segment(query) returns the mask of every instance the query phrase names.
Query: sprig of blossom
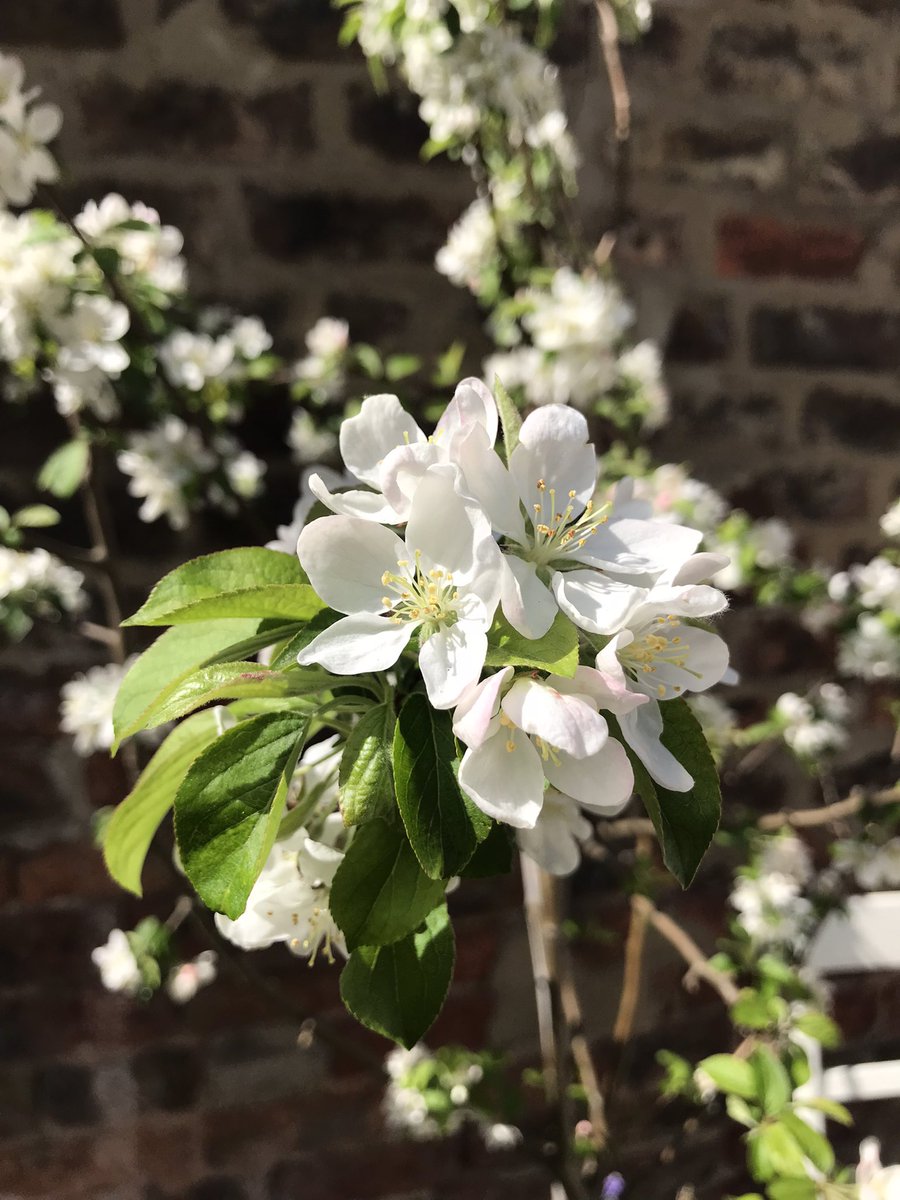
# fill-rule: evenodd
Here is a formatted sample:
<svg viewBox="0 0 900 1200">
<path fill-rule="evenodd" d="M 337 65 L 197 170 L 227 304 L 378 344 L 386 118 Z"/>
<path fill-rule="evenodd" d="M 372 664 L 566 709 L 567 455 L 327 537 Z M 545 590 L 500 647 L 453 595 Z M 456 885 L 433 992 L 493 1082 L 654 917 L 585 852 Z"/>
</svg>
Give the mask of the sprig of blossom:
<svg viewBox="0 0 900 1200">
<path fill-rule="evenodd" d="M 40 548 L 28 551 L 0 546 L 0 625 L 10 637 L 18 638 L 26 634 L 35 618 L 56 619 L 63 614 L 72 615 L 79 613 L 86 605 L 87 598 L 83 589 L 84 577 L 79 571 L 65 564 L 55 556 Z"/>
<path fill-rule="evenodd" d="M 25 74 L 21 59 L 0 54 L 0 205 L 25 205 L 32 199 L 36 186 L 55 182 L 59 177 L 58 166 L 46 146 L 56 138 L 61 126 L 62 117 L 59 108 L 53 104 L 37 103 L 39 89 L 24 90 Z"/>
<path fill-rule="evenodd" d="M 123 664 L 112 663 L 94 667 L 63 685 L 61 690 L 60 729 L 73 736 L 75 752 L 86 758 L 95 752 L 109 749 L 115 741 L 113 725 L 113 708 L 116 695 L 133 660 Z"/>
</svg>

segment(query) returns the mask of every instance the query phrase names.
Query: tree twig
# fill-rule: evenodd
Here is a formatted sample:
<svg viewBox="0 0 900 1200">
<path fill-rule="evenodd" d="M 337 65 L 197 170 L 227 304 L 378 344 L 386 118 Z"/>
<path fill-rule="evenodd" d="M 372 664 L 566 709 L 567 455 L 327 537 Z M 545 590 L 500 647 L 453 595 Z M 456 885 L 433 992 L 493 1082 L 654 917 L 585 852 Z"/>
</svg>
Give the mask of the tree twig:
<svg viewBox="0 0 900 1200">
<path fill-rule="evenodd" d="M 615 148 L 614 171 L 614 189 L 610 228 L 597 250 L 595 257 L 599 262 L 605 261 L 612 250 L 616 232 L 627 219 L 630 165 L 631 98 L 622 62 L 618 22 L 613 6 L 608 0 L 595 0 L 600 47 L 609 83 L 613 107 Z"/>
<path fill-rule="evenodd" d="M 649 899 L 643 896 L 634 896 L 632 905 L 645 911 L 647 920 L 678 952 L 690 968 L 689 976 L 702 978 L 717 992 L 725 1004 L 730 1006 L 735 1003 L 739 996 L 739 990 L 729 977 L 710 965 L 707 957 L 686 931 L 669 916 L 656 908 Z"/>
<path fill-rule="evenodd" d="M 797 829 L 817 827 L 857 814 L 867 807 L 883 807 L 900 803 L 900 786 L 876 791 L 861 788 L 854 788 L 848 797 L 821 808 L 787 811 L 764 815 L 758 822 L 758 827 L 765 832 L 775 831 L 786 827 Z"/>
<path fill-rule="evenodd" d="M 625 952 L 623 986 L 613 1032 L 613 1041 L 621 1045 L 628 1041 L 632 1034 L 640 993 L 641 973 L 648 918 L 647 910 L 636 901 L 640 898 L 633 895 Z"/>
<path fill-rule="evenodd" d="M 605 1102 L 588 1040 L 584 1032 L 582 1008 L 574 975 L 571 952 L 566 944 L 560 945 L 560 994 L 563 1013 L 568 1028 L 570 1048 L 579 1081 L 584 1091 L 591 1128 L 591 1141 L 598 1152 L 608 1143 L 609 1133 Z"/>
</svg>

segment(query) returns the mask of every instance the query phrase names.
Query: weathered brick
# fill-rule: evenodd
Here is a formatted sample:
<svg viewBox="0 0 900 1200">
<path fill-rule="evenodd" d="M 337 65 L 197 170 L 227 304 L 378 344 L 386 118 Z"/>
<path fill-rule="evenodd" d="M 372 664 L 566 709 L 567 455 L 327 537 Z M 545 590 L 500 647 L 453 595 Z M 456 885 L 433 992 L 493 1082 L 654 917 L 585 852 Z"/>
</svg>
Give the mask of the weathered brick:
<svg viewBox="0 0 900 1200">
<path fill-rule="evenodd" d="M 666 348 L 666 356 L 672 363 L 706 363 L 720 361 L 728 356 L 732 338 L 731 323 L 726 302 L 721 296 L 698 296 L 685 301 L 677 312 L 673 321 Z"/>
<path fill-rule="evenodd" d="M 797 94 L 802 91 L 807 75 L 807 68 L 801 57 L 800 37 L 796 28 L 789 24 L 777 25 L 736 23 L 723 26 L 713 31 L 708 45 L 704 71 L 706 81 L 713 90 L 724 91 L 749 87 L 755 89 L 771 88 L 774 82 L 780 94 Z"/>
<path fill-rule="evenodd" d="M 53 1063 L 40 1068 L 36 1074 L 34 1084 L 34 1109 L 39 1118 L 45 1118 L 64 1126 L 94 1125 L 100 1119 L 100 1111 L 94 1091 L 91 1068 L 63 1063 Z"/>
<path fill-rule="evenodd" d="M 63 5 L 54 0 L 29 0 L 28 3 L 4 3 L 0 9 L 0 42 L 7 46 L 32 45 L 46 45 L 70 50 L 115 48 L 123 43 L 124 35 L 117 0 L 69 0 Z"/>
<path fill-rule="evenodd" d="M 762 278 L 780 276 L 825 280 L 852 278 L 866 249 L 866 238 L 856 231 L 826 226 L 792 224 L 771 216 L 735 215 L 720 220 L 717 230 L 717 268 L 719 275 L 726 277 L 748 276 Z"/>
<path fill-rule="evenodd" d="M 728 127 L 704 125 L 686 125 L 667 132 L 665 139 L 665 172 L 671 178 L 677 180 L 710 180 L 745 185 L 762 190 L 769 190 L 782 181 L 786 168 L 786 153 L 780 142 L 784 132 L 783 128 L 743 120 Z"/>
<path fill-rule="evenodd" d="M 328 0 L 303 0 L 302 4 L 293 0 L 219 0 L 220 9 L 234 24 L 247 27 L 267 49 L 280 58 L 326 60 L 346 57 L 348 52 L 337 45 L 341 19 Z"/>
<path fill-rule="evenodd" d="M 161 1109 L 167 1111 L 182 1111 L 189 1108 L 197 1098 L 203 1083 L 204 1069 L 196 1050 L 187 1046 L 151 1047 L 133 1058 L 132 1068 L 138 1091 L 139 1104 L 144 1109 Z"/>
<path fill-rule="evenodd" d="M 877 194 L 900 187 L 900 135 L 889 133 L 879 133 L 836 150 L 831 154 L 832 176 L 836 175 L 853 189 L 866 194 Z"/>
<path fill-rule="evenodd" d="M 846 368 L 867 371 L 892 370 L 896 368 L 898 347 L 900 343 L 900 314 L 877 311 L 853 311 L 835 308 L 814 307 L 797 309 L 758 308 L 752 315 L 751 336 L 754 361 L 763 366 L 803 367 L 810 369 Z"/>
<path fill-rule="evenodd" d="M 249 185 L 245 190 L 255 242 L 263 252 L 278 259 L 298 259 L 312 255 L 351 261 L 371 261 L 396 255 L 412 261 L 430 262 L 446 235 L 447 220 L 424 200 L 412 197 L 399 200 L 365 200 L 349 194 L 333 196 L 319 192 L 302 195 L 277 195 Z"/>
<path fill-rule="evenodd" d="M 374 93 L 369 80 L 348 83 L 347 96 L 350 130 L 354 139 L 368 150 L 375 150 L 388 159 L 412 163 L 417 161 L 421 148 L 428 139 L 428 128 L 418 115 L 416 99 L 412 94 L 398 89 L 382 95 Z"/>
<path fill-rule="evenodd" d="M 730 496 L 734 503 L 761 517 L 776 516 L 788 521 L 794 518 L 823 523 L 839 520 L 861 519 L 868 512 L 868 484 L 866 471 L 842 463 L 831 466 L 801 468 L 778 467 L 763 471 L 751 481 L 731 490 Z"/>
<path fill-rule="evenodd" d="M 24 903 L 34 904 L 61 896 L 86 897 L 119 896 L 120 892 L 103 865 L 99 852 L 88 842 L 75 842 L 51 847 L 22 859 L 19 867 L 18 886 L 19 897 Z"/>
<path fill-rule="evenodd" d="M 866 394 L 844 392 L 827 388 L 818 388 L 809 395 L 804 406 L 804 425 L 806 433 L 813 437 L 825 433 L 845 446 L 895 458 L 900 448 L 900 403 L 885 397 Z"/>
</svg>

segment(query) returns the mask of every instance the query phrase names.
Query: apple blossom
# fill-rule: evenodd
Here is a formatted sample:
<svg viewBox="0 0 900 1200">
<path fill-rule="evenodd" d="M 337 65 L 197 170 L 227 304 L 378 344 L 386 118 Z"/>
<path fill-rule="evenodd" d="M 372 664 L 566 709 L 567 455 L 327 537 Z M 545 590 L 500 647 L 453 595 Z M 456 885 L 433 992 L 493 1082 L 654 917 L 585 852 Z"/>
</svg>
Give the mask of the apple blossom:
<svg viewBox="0 0 900 1200">
<path fill-rule="evenodd" d="M 122 992 L 128 995 L 136 995 L 142 986 L 142 975 L 127 934 L 119 928 L 112 930 L 105 944 L 94 949 L 91 954 L 92 961 L 99 970 L 103 986 L 108 990 L 114 992 Z"/>
</svg>

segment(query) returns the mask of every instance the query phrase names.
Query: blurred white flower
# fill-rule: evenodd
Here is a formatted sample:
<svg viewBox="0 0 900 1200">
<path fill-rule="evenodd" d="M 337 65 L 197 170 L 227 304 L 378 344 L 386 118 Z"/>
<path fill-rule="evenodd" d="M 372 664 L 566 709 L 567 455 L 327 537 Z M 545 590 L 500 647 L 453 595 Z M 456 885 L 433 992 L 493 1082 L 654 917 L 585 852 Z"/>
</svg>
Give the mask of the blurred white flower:
<svg viewBox="0 0 900 1200">
<path fill-rule="evenodd" d="M 93 962 L 99 970 L 103 986 L 109 991 L 135 995 L 140 990 L 142 979 L 139 967 L 126 933 L 117 927 L 111 931 L 105 944 L 94 949 L 91 956 Z"/>
<path fill-rule="evenodd" d="M 181 1005 L 193 999 L 202 988 L 212 983 L 217 976 L 217 957 L 214 951 L 205 951 L 193 960 L 179 965 L 171 970 L 165 984 L 166 992 L 174 1003 Z"/>
<path fill-rule="evenodd" d="M 304 465 L 314 463 L 333 454 L 337 446 L 337 435 L 323 424 L 317 423 L 311 414 L 303 408 L 297 408 L 293 414 L 287 440 L 296 461 Z"/>
<path fill-rule="evenodd" d="M 262 485 L 262 480 L 266 470 L 266 464 L 260 459 L 247 450 L 242 450 L 233 457 L 225 461 L 224 466 L 225 472 L 229 482 L 236 495 L 244 499 L 251 499 L 260 493 Z"/>
<path fill-rule="evenodd" d="M 661 427 L 669 417 L 669 395 L 662 378 L 662 356 L 656 342 L 645 340 L 632 347 L 619 357 L 618 370 L 623 379 L 639 390 L 640 396 L 646 406 L 646 412 L 643 418 L 643 426 L 646 431 L 651 432 Z"/>
<path fill-rule="evenodd" d="M 888 509 L 880 519 L 880 527 L 884 535 L 888 538 L 893 539 L 900 538 L 900 499 L 897 499 Z"/>
<path fill-rule="evenodd" d="M 74 737 L 74 748 L 79 755 L 86 757 L 97 751 L 110 749 L 114 741 L 113 718 L 113 705 L 121 683 L 133 659 L 123 666 L 115 663 L 95 667 L 76 676 L 61 687 L 61 716 L 60 729 Z"/>
<path fill-rule="evenodd" d="M 231 327 L 228 335 L 237 353 L 247 360 L 252 362 L 270 350 L 273 344 L 273 340 L 262 321 L 257 317 L 239 317 Z"/>
<path fill-rule="evenodd" d="M 205 446 L 198 430 L 189 427 L 178 417 L 170 416 L 149 432 L 133 434 L 128 438 L 127 449 L 118 453 L 117 462 L 120 470 L 131 478 L 127 489 L 133 496 L 144 499 L 138 514 L 147 523 L 165 516 L 173 529 L 182 529 L 187 525 L 189 514 L 188 490 L 200 475 L 211 470 L 217 461 Z"/>
<path fill-rule="evenodd" d="M 187 330 L 175 330 L 159 347 L 159 360 L 169 380 L 174 386 L 183 387 L 190 391 L 200 391 L 208 380 L 224 377 L 232 365 L 236 346 L 229 336 L 215 338 L 205 333 L 193 333 Z"/>
<path fill-rule="evenodd" d="M 838 667 L 842 673 L 870 680 L 894 678 L 900 675 L 900 636 L 885 623 L 881 616 L 871 613 L 863 613 L 859 617 L 855 628 L 842 639 L 838 649 Z"/>
<path fill-rule="evenodd" d="M 437 253 L 435 260 L 436 270 L 456 284 L 476 292 L 482 275 L 495 261 L 498 251 L 496 230 L 491 205 L 486 199 L 476 199 L 451 228 L 446 242 Z"/>
<path fill-rule="evenodd" d="M 90 200 L 75 218 L 75 225 L 93 246 L 113 248 L 119 254 L 119 268 L 124 274 L 140 276 L 165 295 L 177 294 L 185 290 L 186 268 L 181 253 L 184 238 L 176 227 L 161 224 L 158 212 L 142 203 L 130 204 L 118 193 L 110 193 L 98 202 Z M 146 225 L 146 229 L 132 227 L 138 223 Z"/>
</svg>

